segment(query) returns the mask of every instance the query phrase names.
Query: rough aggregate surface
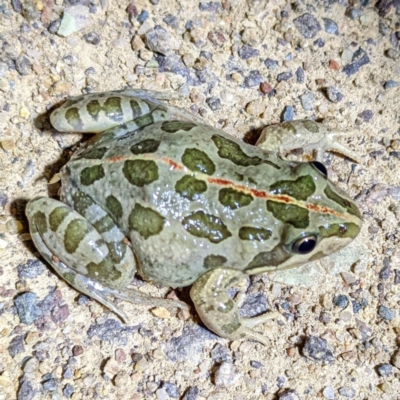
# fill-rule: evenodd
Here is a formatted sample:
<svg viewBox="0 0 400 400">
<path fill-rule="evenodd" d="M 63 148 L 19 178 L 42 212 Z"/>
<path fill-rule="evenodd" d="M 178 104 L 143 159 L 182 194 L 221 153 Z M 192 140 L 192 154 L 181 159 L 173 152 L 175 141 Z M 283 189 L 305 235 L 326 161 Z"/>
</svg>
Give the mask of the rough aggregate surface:
<svg viewBox="0 0 400 400">
<path fill-rule="evenodd" d="M 349 398 L 395 400 L 400 392 L 400 49 L 400 1 L 225 0 L 217 1 L 137 0 L 133 1 L 81 0 L 2 0 L 0 10 L 0 400 L 68 399 L 158 399 L 213 400 Z M 64 135 L 49 127 L 48 111 L 72 95 L 121 89 L 127 86 L 180 94 L 181 98 L 170 103 L 188 110 L 212 125 L 253 143 L 263 127 L 286 120 L 310 118 L 325 122 L 332 130 L 352 133 L 341 141 L 359 154 L 361 164 L 327 152 L 322 160 L 329 167 L 331 179 L 358 200 L 365 222 L 359 238 L 342 252 L 312 265 L 268 276 L 253 276 L 246 284 L 249 299 L 244 303 L 243 316 L 255 315 L 268 310 L 280 311 L 285 322 L 272 321 L 259 328 L 271 340 L 268 348 L 251 341 L 229 343 L 206 330 L 194 312 L 152 313 L 144 307 L 123 304 L 133 323 L 124 325 L 115 315 L 68 286 L 45 264 L 31 242 L 24 210 L 28 200 L 36 196 L 57 197 L 59 186 L 56 174 L 83 137 L 77 134 Z M 136 286 L 154 296 L 165 296 L 170 290 L 136 280 Z M 187 289 L 177 293 L 187 300 Z"/>
</svg>

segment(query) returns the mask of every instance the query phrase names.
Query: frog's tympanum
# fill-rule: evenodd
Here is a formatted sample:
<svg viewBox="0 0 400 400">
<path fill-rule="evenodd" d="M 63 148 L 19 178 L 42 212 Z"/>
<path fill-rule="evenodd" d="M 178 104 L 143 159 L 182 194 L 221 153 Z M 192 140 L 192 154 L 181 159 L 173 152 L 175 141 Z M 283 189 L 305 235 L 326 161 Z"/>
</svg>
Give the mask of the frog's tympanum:
<svg viewBox="0 0 400 400">
<path fill-rule="evenodd" d="M 350 243 L 358 234 L 363 220 L 354 201 L 328 179 L 324 166 L 318 162 L 295 162 L 284 159 L 275 152 L 247 144 L 186 114 L 164 104 L 147 92 L 130 90 L 85 95 L 70 100 L 51 114 L 51 121 L 56 130 L 99 133 L 81 147 L 61 170 L 61 202 L 43 196 L 28 202 L 27 211 L 32 239 L 42 255 L 65 280 L 77 290 L 100 302 L 126 321 L 128 316 L 110 298 L 117 298 L 136 303 L 186 308 L 185 302 L 151 298 L 136 290 L 127 288 L 136 272 L 146 280 L 175 288 L 192 285 L 190 294 L 197 311 L 205 325 L 220 336 L 232 340 L 251 338 L 266 344 L 266 337 L 252 328 L 277 314 L 272 312 L 252 319 L 240 317 L 238 306 L 225 292 L 228 288 L 248 275 L 297 267 L 335 252 Z M 318 123 L 306 120 L 285 123 L 276 127 L 296 138 L 302 131 L 318 133 Z"/>
</svg>

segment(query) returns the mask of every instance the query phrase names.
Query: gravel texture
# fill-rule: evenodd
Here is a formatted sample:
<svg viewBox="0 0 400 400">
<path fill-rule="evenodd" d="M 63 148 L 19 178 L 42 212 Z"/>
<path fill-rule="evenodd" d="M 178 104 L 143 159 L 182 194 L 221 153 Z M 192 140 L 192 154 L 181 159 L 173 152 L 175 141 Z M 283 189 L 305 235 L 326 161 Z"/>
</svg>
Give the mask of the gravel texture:
<svg viewBox="0 0 400 400">
<path fill-rule="evenodd" d="M 0 400 L 29 399 L 158 399 L 212 400 L 352 398 L 394 400 L 400 392 L 400 114 L 400 6 L 398 1 L 305 1 L 261 0 L 185 1 L 139 0 L 133 2 L 97 0 L 13 0 L 0 3 Z M 273 282 L 265 275 L 254 276 L 245 285 L 248 297 L 241 312 L 248 317 L 268 311 L 280 311 L 283 321 L 272 320 L 257 329 L 264 330 L 271 344 L 266 347 L 251 341 L 229 343 L 206 330 L 194 311 L 155 315 L 145 307 L 123 304 L 132 322 L 126 325 L 98 303 L 78 293 L 61 280 L 41 258 L 31 242 L 24 210 L 28 200 L 37 196 L 57 197 L 59 186 L 56 175 L 83 136 L 60 133 L 49 127 L 48 111 L 70 96 L 123 88 L 127 86 L 180 94 L 182 98 L 171 102 L 235 136 L 253 141 L 263 127 L 286 120 L 310 118 L 322 121 L 332 130 L 352 133 L 340 140 L 360 156 L 360 165 L 328 152 L 322 157 L 332 180 L 359 202 L 365 223 L 358 239 L 342 252 L 310 265 L 272 275 Z M 165 296 L 170 290 L 137 280 L 134 284 L 153 296 Z"/>
</svg>

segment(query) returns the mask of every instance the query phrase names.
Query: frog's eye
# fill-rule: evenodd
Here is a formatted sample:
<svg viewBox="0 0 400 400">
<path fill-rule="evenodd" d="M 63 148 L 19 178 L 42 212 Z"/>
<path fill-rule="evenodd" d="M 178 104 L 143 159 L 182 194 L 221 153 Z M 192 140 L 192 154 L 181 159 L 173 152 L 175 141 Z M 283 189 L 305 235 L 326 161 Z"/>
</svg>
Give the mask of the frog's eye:
<svg viewBox="0 0 400 400">
<path fill-rule="evenodd" d="M 309 163 L 312 165 L 312 166 L 326 177 L 328 176 L 328 172 L 325 166 L 325 165 L 318 161 L 313 161 Z"/>
<path fill-rule="evenodd" d="M 306 236 L 299 239 L 294 242 L 291 248 L 293 253 L 302 254 L 307 254 L 314 250 L 315 247 L 317 243 L 317 237 L 314 235 L 308 235 L 310 236 Z"/>
</svg>

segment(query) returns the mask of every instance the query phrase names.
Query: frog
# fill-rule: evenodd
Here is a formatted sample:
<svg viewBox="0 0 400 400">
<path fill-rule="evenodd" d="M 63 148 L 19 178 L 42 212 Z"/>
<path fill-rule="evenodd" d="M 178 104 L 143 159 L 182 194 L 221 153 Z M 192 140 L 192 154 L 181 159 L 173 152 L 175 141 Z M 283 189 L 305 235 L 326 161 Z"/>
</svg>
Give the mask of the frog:
<svg viewBox="0 0 400 400">
<path fill-rule="evenodd" d="M 65 281 L 78 291 L 98 301 L 126 322 L 130 321 L 122 306 L 124 301 L 155 307 L 190 309 L 184 301 L 152 297 L 130 286 L 136 273 L 145 281 L 174 288 L 191 286 L 190 296 L 199 317 L 206 327 L 221 337 L 232 341 L 250 339 L 268 345 L 267 337 L 255 328 L 268 320 L 282 318 L 281 312 L 275 311 L 247 318 L 239 313 L 245 297 L 242 291 L 233 299 L 226 291 L 252 275 L 298 267 L 338 251 L 357 237 L 362 225 L 362 217 L 355 202 L 328 178 L 327 170 L 320 161 L 295 162 L 284 157 L 268 145 L 268 137 L 278 129 L 293 144 L 296 138 L 302 140 L 323 131 L 317 122 L 309 120 L 286 122 L 271 129 L 260 138 L 259 145 L 251 145 L 221 130 L 208 125 L 200 118 L 166 103 L 163 94 L 131 89 L 98 93 L 91 93 L 71 98 L 51 113 L 50 122 L 57 131 L 91 133 L 95 134 L 79 148 L 60 171 L 60 200 L 39 196 L 29 201 L 26 210 L 32 240 L 42 256 Z M 328 140 L 320 138 L 325 145 Z"/>
</svg>

